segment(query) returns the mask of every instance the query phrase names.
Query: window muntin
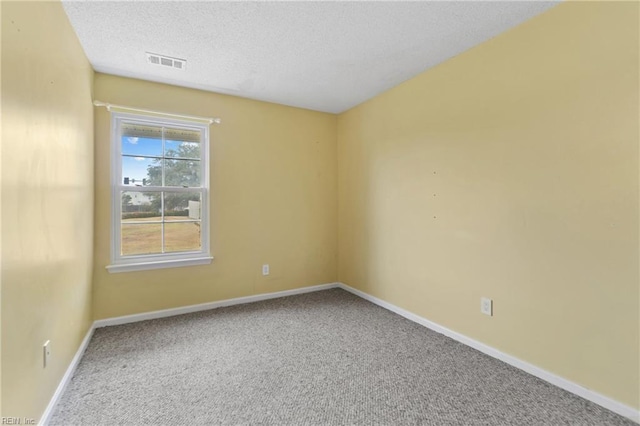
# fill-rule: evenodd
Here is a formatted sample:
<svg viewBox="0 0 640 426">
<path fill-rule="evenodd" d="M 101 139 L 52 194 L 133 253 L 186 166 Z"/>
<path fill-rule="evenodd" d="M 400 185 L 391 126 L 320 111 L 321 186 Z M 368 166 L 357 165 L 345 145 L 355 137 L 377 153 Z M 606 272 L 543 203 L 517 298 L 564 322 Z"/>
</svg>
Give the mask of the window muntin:
<svg viewBox="0 0 640 426">
<path fill-rule="evenodd" d="M 138 269 L 149 269 L 160 261 L 165 268 L 168 261 L 180 261 L 205 258 L 210 260 L 208 238 L 208 126 L 204 124 L 119 113 L 113 113 L 112 198 L 113 215 L 112 232 L 112 264 L 109 269 L 118 269 L 117 265 L 148 264 L 149 268 L 143 267 Z"/>
</svg>

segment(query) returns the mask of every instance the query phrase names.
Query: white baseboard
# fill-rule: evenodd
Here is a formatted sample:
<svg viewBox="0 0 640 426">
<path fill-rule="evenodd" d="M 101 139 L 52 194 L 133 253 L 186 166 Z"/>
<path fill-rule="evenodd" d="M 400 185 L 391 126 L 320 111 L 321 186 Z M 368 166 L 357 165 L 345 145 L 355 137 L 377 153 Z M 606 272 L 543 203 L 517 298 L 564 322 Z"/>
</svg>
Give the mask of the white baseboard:
<svg viewBox="0 0 640 426">
<path fill-rule="evenodd" d="M 283 291 L 255 295 L 200 304 L 143 313 L 97 320 L 94 322 L 95 328 L 118 325 L 148 320 L 173 316 L 208 310 L 224 307 L 289 296 L 325 290 L 338 287 L 338 283 L 330 283 L 326 284 L 312 286 Z"/>
<path fill-rule="evenodd" d="M 60 398 L 63 394 L 67 386 L 71 380 L 78 365 L 92 337 L 95 327 L 95 322 L 89 328 L 84 338 L 70 363 L 55 392 L 45 410 L 38 424 L 42 426 L 46 426 L 47 425 Z"/>
<path fill-rule="evenodd" d="M 561 388 L 636 422 L 640 424 L 640 411 L 552 373 L 500 351 L 492 347 L 435 323 L 401 308 L 392 304 L 342 283 L 338 283 L 338 287 L 408 319 L 475 349 Z"/>
</svg>

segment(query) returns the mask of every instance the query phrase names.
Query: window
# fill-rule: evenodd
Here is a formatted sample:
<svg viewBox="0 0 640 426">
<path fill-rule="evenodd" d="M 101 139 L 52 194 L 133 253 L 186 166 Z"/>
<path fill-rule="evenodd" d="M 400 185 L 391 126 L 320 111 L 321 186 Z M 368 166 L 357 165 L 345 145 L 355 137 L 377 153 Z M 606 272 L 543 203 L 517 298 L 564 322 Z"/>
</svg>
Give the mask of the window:
<svg viewBox="0 0 640 426">
<path fill-rule="evenodd" d="M 208 221 L 208 160 L 209 130 L 208 125 L 195 122 L 151 117 L 122 113 L 112 113 L 112 264 L 106 268 L 111 272 L 119 272 L 210 263 Z"/>
</svg>

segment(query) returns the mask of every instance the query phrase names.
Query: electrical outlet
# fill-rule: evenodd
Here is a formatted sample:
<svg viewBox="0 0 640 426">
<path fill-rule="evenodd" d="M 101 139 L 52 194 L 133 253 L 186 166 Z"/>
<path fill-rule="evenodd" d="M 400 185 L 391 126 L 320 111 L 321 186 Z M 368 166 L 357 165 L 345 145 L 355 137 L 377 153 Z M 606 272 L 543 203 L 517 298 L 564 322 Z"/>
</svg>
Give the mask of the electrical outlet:
<svg viewBox="0 0 640 426">
<path fill-rule="evenodd" d="M 492 299 L 481 297 L 481 313 L 482 313 L 489 316 L 493 316 L 492 306 L 493 304 Z"/>
<path fill-rule="evenodd" d="M 51 349 L 50 340 L 48 340 L 44 343 L 43 348 L 43 367 L 45 367 L 46 368 L 49 362 L 51 355 Z"/>
<path fill-rule="evenodd" d="M 262 275 L 265 276 L 269 275 L 270 271 L 269 264 L 265 264 L 263 265 L 262 266 Z"/>
</svg>

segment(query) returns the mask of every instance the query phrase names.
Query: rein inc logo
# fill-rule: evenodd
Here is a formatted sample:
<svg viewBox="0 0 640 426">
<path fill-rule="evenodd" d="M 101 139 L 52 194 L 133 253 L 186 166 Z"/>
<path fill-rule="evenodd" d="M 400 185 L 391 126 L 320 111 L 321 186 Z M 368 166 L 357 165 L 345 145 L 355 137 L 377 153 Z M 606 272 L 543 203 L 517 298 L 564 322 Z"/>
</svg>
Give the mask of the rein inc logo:
<svg viewBox="0 0 640 426">
<path fill-rule="evenodd" d="M 36 420 L 32 418 L 22 417 L 0 417 L 0 424 L 3 425 L 34 425 L 36 424 Z"/>
</svg>

